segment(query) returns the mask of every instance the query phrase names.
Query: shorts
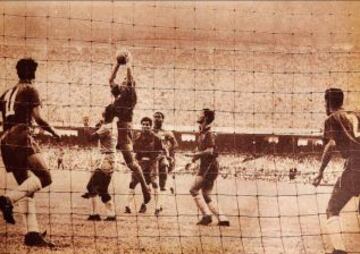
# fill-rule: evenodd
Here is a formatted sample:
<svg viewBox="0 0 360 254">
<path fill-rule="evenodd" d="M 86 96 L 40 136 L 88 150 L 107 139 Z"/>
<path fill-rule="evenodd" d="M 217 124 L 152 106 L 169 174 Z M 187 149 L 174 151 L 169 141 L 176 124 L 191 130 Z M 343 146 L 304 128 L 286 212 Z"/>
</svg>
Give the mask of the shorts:
<svg viewBox="0 0 360 254">
<path fill-rule="evenodd" d="M 139 165 L 141 166 L 145 180 L 147 184 L 154 183 L 155 183 L 156 180 L 158 175 L 158 160 L 139 160 Z"/>
<path fill-rule="evenodd" d="M 108 191 L 108 188 L 110 184 L 111 180 L 111 174 L 107 174 L 98 169 L 94 171 L 94 172 L 91 176 L 87 185 L 87 189 L 90 195 L 98 195 L 100 196 L 102 201 L 105 203 L 111 199 L 111 197 Z"/>
<path fill-rule="evenodd" d="M 213 162 L 207 163 L 201 163 L 200 168 L 200 169 L 197 175 L 200 176 L 204 177 L 204 180 L 208 182 L 214 182 L 216 179 L 218 175 L 219 171 L 219 162 L 216 160 L 211 161 Z"/>
<path fill-rule="evenodd" d="M 1 138 L 1 153 L 5 167 L 7 172 L 11 172 L 28 170 L 28 157 L 32 155 L 40 152 L 40 148 L 31 135 L 30 130 L 28 126 L 24 124 L 18 124 L 5 132 Z"/>
<path fill-rule="evenodd" d="M 133 137 L 132 123 L 130 122 L 125 122 L 119 121 L 117 122 L 118 136 L 117 144 L 116 148 L 119 150 L 124 151 L 132 151 Z"/>
<path fill-rule="evenodd" d="M 359 196 L 360 192 L 360 171 L 356 170 L 345 169 L 341 176 L 337 180 L 330 198 L 327 209 L 328 214 L 335 215 L 339 215 L 340 212 L 350 199 L 355 196 Z"/>
</svg>

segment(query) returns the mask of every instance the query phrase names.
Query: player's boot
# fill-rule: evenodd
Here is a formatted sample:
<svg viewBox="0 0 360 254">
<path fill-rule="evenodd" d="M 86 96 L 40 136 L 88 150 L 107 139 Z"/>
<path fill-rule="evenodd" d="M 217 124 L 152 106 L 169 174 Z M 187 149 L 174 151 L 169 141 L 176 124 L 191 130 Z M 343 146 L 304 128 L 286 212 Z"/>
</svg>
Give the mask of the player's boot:
<svg viewBox="0 0 360 254">
<path fill-rule="evenodd" d="M 92 197 L 96 196 L 96 194 L 92 194 L 92 193 L 87 192 L 81 195 L 81 197 L 85 199 L 88 199 Z"/>
<path fill-rule="evenodd" d="M 335 250 L 331 253 L 334 254 L 347 254 L 347 252 L 342 250 Z"/>
<path fill-rule="evenodd" d="M 125 206 L 125 213 L 130 214 L 131 214 L 131 210 L 129 206 Z"/>
<path fill-rule="evenodd" d="M 44 234 L 40 234 L 39 232 L 29 232 L 25 235 L 24 244 L 28 246 L 41 247 L 51 247 L 49 248 L 55 247 L 55 244 L 44 238 Z"/>
<path fill-rule="evenodd" d="M 204 215 L 200 221 L 196 223 L 198 224 L 196 225 L 208 225 L 212 222 L 212 218 L 211 215 Z"/>
<path fill-rule="evenodd" d="M 15 220 L 13 216 L 13 206 L 11 201 L 8 197 L 4 196 L 0 196 L 0 210 L 2 211 L 4 220 L 8 223 L 13 224 L 15 224 Z"/>
<path fill-rule="evenodd" d="M 226 220 L 224 221 L 220 221 L 218 222 L 218 226 L 222 226 L 229 227 L 230 226 L 230 222 Z"/>
<path fill-rule="evenodd" d="M 106 221 L 116 221 L 116 216 L 108 216 L 103 220 Z"/>
<path fill-rule="evenodd" d="M 156 209 L 155 208 L 155 213 L 154 213 L 156 217 L 159 217 L 160 214 L 163 209 L 162 208 L 161 206 L 160 208 Z"/>
<path fill-rule="evenodd" d="M 87 220 L 90 221 L 101 221 L 101 218 L 99 214 L 92 214 L 88 216 Z"/>
<path fill-rule="evenodd" d="M 139 213 L 145 213 L 147 209 L 146 205 L 143 203 L 140 208 Z"/>
</svg>

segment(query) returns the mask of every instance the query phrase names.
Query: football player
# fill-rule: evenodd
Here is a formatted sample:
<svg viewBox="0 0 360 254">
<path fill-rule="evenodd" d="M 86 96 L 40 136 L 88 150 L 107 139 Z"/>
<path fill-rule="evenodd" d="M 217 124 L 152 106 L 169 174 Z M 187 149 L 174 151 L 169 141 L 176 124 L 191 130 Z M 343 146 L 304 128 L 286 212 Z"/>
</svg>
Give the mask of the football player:
<svg viewBox="0 0 360 254">
<path fill-rule="evenodd" d="M 87 191 L 89 191 L 81 196 L 84 198 L 90 198 L 92 202 L 92 213 L 89 215 L 88 220 L 99 221 L 101 219 L 97 209 L 97 201 L 96 196 L 100 197 L 105 206 L 107 214 L 106 221 L 115 221 L 116 219 L 114 204 L 110 195 L 108 189 L 114 169 L 116 161 L 115 155 L 116 151 L 116 141 L 112 132 L 112 124 L 115 114 L 113 104 L 109 104 L 105 109 L 102 115 L 102 120 L 97 124 L 97 129 L 90 137 L 92 140 L 97 139 L 102 157 L 98 166 L 92 175 L 87 185 Z"/>
<path fill-rule="evenodd" d="M 149 117 L 145 117 L 141 119 L 142 130 L 139 136 L 135 139 L 134 146 L 134 150 L 136 154 L 136 158 L 139 162 L 142 168 L 147 184 L 151 184 L 154 192 L 155 211 L 155 215 L 158 216 L 162 210 L 159 204 L 159 190 L 157 181 L 159 160 L 160 156 L 164 152 L 162 145 L 161 139 L 155 134 L 151 131 L 152 125 L 152 121 Z M 135 191 L 135 188 L 138 183 L 139 182 L 137 178 L 133 176 L 129 185 L 129 189 L 128 204 L 125 209 L 125 213 L 131 213 L 131 205 Z M 146 204 L 142 203 L 139 213 L 146 213 Z"/>
<path fill-rule="evenodd" d="M 342 174 L 338 179 L 335 185 L 327 207 L 327 229 L 334 249 L 333 254 L 347 254 L 341 232 L 341 225 L 339 215 L 342 209 L 352 197 L 360 195 L 360 131 L 359 127 L 360 117 L 359 113 L 344 110 L 342 107 L 343 105 L 344 95 L 342 90 L 337 88 L 330 88 L 325 91 L 325 101 L 327 118 L 324 125 L 324 135 L 325 145 L 321 160 L 321 164 L 318 174 L 313 181 L 314 186 L 319 185 L 323 177 L 323 173 L 332 157 L 335 150 L 339 150 L 341 154 L 345 159 L 344 170 Z"/>
<path fill-rule="evenodd" d="M 58 140 L 60 135 L 42 118 L 40 111 L 41 103 L 38 91 L 32 83 L 35 78 L 36 69 L 38 65 L 37 62 L 30 58 L 25 58 L 18 61 L 16 65 L 17 73 L 19 81 L 15 86 L 6 91 L 0 98 L 4 132 L 1 138 L 1 153 L 6 171 L 12 173 L 18 185 L 15 189 L 7 193 L 6 196 L 0 196 L 0 209 L 6 222 L 11 224 L 15 224 L 15 220 L 13 216 L 13 205 L 18 202 L 21 203 L 24 214 L 24 219 L 27 230 L 24 241 L 25 245 L 32 246 L 52 247 L 55 245 L 44 238 L 44 234 L 40 233 L 38 222 L 36 216 L 36 208 L 34 194 L 41 189 L 49 186 L 52 182 L 51 174 L 38 146 L 32 135 L 32 120 L 35 120 L 39 127 L 48 132 Z"/>
<path fill-rule="evenodd" d="M 167 131 L 163 129 L 164 115 L 162 112 L 155 112 L 153 116 L 154 121 L 154 125 L 153 129 L 154 133 L 158 135 L 161 138 L 165 152 L 161 157 L 159 161 L 159 183 L 160 191 L 166 191 L 166 185 L 168 174 L 174 171 L 175 165 L 175 152 L 178 145 L 177 141 L 174 135 L 171 131 Z M 173 194 L 174 192 L 174 187 L 171 185 L 170 189 Z"/>
<path fill-rule="evenodd" d="M 137 96 L 135 88 L 136 83 L 133 76 L 132 63 L 132 58 L 130 52 L 125 51 L 118 54 L 116 63 L 112 71 L 109 81 L 111 92 L 115 99 L 114 103 L 115 109 L 115 115 L 118 119 L 117 125 L 118 131 L 117 149 L 121 151 L 127 166 L 133 173 L 140 183 L 141 185 L 145 205 L 151 200 L 150 190 L 146 184 L 142 171 L 133 154 L 133 133 L 132 127 L 133 111 L 137 101 Z M 126 71 L 126 75 L 121 84 L 117 84 L 115 81 L 117 73 L 121 65 L 125 65 Z"/>
<path fill-rule="evenodd" d="M 211 212 L 217 217 L 219 226 L 230 226 L 230 222 L 223 213 L 219 205 L 211 197 L 211 195 L 215 181 L 218 177 L 219 169 L 218 156 L 216 144 L 216 135 L 211 130 L 211 125 L 215 118 L 215 112 L 209 109 L 203 109 L 203 110 L 197 122 L 199 123 L 199 134 L 197 138 L 197 152 L 184 155 L 188 157 L 192 157 L 192 163 L 194 163 L 198 160 L 200 160 L 200 168 L 190 189 L 190 192 L 198 208 L 202 214 L 202 219 L 196 224 L 201 225 L 209 225 L 212 221 Z"/>
</svg>

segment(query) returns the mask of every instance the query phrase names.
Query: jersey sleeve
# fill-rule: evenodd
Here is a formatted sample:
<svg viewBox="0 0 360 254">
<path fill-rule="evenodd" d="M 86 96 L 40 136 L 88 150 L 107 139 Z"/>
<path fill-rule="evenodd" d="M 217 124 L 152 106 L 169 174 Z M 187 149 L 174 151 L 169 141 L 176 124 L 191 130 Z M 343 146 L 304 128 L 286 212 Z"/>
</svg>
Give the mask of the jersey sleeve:
<svg viewBox="0 0 360 254">
<path fill-rule="evenodd" d="M 29 87 L 27 94 L 27 102 L 29 105 L 29 106 L 33 108 L 41 105 L 41 103 L 40 96 L 38 91 L 35 87 L 31 86 L 32 87 Z"/>
<path fill-rule="evenodd" d="M 108 135 L 111 131 L 111 126 L 109 126 L 105 124 L 104 124 L 102 125 L 101 125 L 99 129 L 96 132 L 97 135 L 102 136 Z"/>
</svg>

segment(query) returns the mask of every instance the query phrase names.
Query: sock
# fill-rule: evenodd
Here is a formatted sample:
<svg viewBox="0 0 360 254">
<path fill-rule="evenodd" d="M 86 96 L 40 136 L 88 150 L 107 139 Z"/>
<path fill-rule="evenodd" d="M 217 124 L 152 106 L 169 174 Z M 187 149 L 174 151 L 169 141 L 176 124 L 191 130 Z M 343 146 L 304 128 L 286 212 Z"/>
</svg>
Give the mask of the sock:
<svg viewBox="0 0 360 254">
<path fill-rule="evenodd" d="M 27 198 L 23 198 L 20 202 L 22 208 L 24 224 L 25 224 L 26 232 L 39 232 L 39 227 L 36 215 L 36 205 L 35 200 L 34 198 L 26 197 Z"/>
<path fill-rule="evenodd" d="M 154 195 L 155 209 L 159 209 L 160 208 L 159 195 L 159 188 L 154 188 Z"/>
<path fill-rule="evenodd" d="M 115 215 L 115 211 L 114 202 L 111 200 L 109 200 L 109 201 L 105 203 L 105 205 L 107 216 L 112 217 L 116 216 Z"/>
<path fill-rule="evenodd" d="M 194 200 L 198 208 L 202 214 L 203 216 L 208 215 L 210 215 L 210 213 L 209 209 L 202 196 L 203 195 L 196 195 L 194 198 Z"/>
<path fill-rule="evenodd" d="M 98 214 L 98 210 L 97 206 L 98 204 L 96 195 L 95 197 L 91 197 L 92 209 L 90 214 L 93 215 L 94 215 Z"/>
<path fill-rule="evenodd" d="M 228 221 L 227 217 L 224 214 L 222 210 L 218 204 L 214 201 L 212 201 L 207 204 L 209 208 L 210 211 L 217 217 L 219 221 Z"/>
<path fill-rule="evenodd" d="M 341 233 L 342 232 L 341 227 L 341 225 L 339 216 L 332 216 L 334 217 L 330 217 L 327 221 L 327 230 L 333 246 L 336 250 L 340 250 L 345 251 L 345 245 L 344 245 Z"/>
<path fill-rule="evenodd" d="M 26 196 L 30 196 L 37 191 L 41 189 L 42 186 L 41 185 L 40 179 L 34 175 L 32 175 L 24 181 L 21 185 L 17 186 L 14 190 L 10 191 L 7 195 L 13 203 L 15 203 Z"/>
<path fill-rule="evenodd" d="M 127 205 L 130 209 L 134 201 L 135 191 L 135 190 L 130 188 L 129 191 L 127 199 Z"/>
</svg>

